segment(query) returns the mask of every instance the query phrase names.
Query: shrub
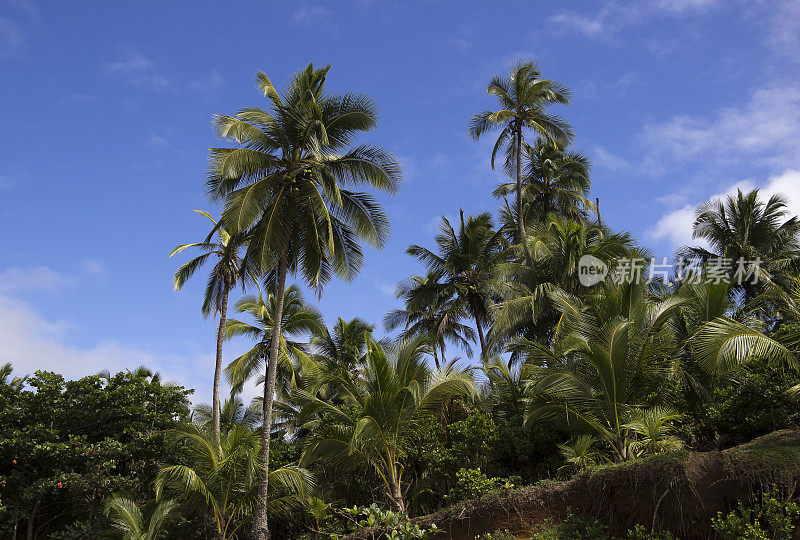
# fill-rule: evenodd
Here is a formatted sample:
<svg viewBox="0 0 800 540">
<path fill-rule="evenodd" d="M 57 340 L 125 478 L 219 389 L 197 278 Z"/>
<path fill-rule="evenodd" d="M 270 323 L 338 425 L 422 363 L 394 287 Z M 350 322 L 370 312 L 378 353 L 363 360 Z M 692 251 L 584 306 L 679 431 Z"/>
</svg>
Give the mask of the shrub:
<svg viewBox="0 0 800 540">
<path fill-rule="evenodd" d="M 453 504 L 465 500 L 479 498 L 492 492 L 513 489 L 516 487 L 515 482 L 519 482 L 519 477 L 499 478 L 488 478 L 482 471 L 475 469 L 469 469 L 461 468 L 456 474 L 456 482 L 451 491 L 444 497 L 448 503 Z"/>
<path fill-rule="evenodd" d="M 773 496 L 765 494 L 759 504 L 748 507 L 741 500 L 737 508 L 726 515 L 719 512 L 716 518 L 712 518 L 712 528 L 727 540 L 791 540 L 795 526 L 793 522 L 800 514 L 800 509 L 796 503 L 783 503 Z"/>
</svg>

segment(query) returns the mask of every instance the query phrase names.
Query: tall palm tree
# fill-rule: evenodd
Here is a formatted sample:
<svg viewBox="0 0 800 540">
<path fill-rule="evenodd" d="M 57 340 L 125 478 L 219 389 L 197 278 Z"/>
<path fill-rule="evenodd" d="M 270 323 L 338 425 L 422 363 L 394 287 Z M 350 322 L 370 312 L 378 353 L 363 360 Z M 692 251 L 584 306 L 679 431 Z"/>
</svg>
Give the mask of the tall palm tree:
<svg viewBox="0 0 800 540">
<path fill-rule="evenodd" d="M 480 344 L 482 358 L 486 353 L 486 344 L 484 326 L 492 323 L 489 311 L 489 284 L 496 265 L 502 260 L 502 252 L 498 234 L 494 231 L 491 215 L 486 213 L 468 217 L 466 221 L 461 209 L 459 229 L 455 230 L 444 215 L 440 225 L 440 232 L 435 239 L 439 253 L 434 253 L 426 248 L 416 245 L 409 246 L 406 252 L 419 260 L 431 271 L 441 274 L 443 281 L 442 294 L 466 308 L 475 323 Z"/>
<path fill-rule="evenodd" d="M 258 434 L 246 426 L 238 425 L 223 433 L 219 444 L 208 430 L 196 425 L 191 425 L 170 433 L 181 444 L 189 459 L 189 465 L 169 465 L 159 469 L 155 484 L 157 500 L 168 489 L 194 499 L 209 509 L 215 536 L 219 540 L 236 538 L 257 501 L 260 465 L 260 442 Z M 287 515 L 302 507 L 314 484 L 311 475 L 307 470 L 293 466 L 286 466 L 270 471 L 270 489 L 273 496 L 269 499 L 268 516 L 274 518 Z"/>
<path fill-rule="evenodd" d="M 155 540 L 160 537 L 162 528 L 177 505 L 175 500 L 160 500 L 153 503 L 147 508 L 145 514 L 141 511 L 134 501 L 117 494 L 105 502 L 104 513 L 110 520 L 112 527 L 120 533 L 114 536 L 126 540 Z"/>
<path fill-rule="evenodd" d="M 404 301 L 406 307 L 390 311 L 384 318 L 384 327 L 388 332 L 403 327 L 399 335 L 400 341 L 415 337 L 420 337 L 430 340 L 433 344 L 431 350 L 437 370 L 446 363 L 445 353 L 447 341 L 463 349 L 469 358 L 473 355 L 469 341 L 476 341 L 475 330 L 461 322 L 467 315 L 466 306 L 449 297 L 440 280 L 442 276 L 437 272 L 430 272 L 425 276 L 412 276 L 409 280 L 398 285 L 397 296 Z"/>
<path fill-rule="evenodd" d="M 370 339 L 366 368 L 362 378 L 355 381 L 349 378 L 340 379 L 341 392 L 347 398 L 344 406 L 338 407 L 325 400 L 301 391 L 294 396 L 296 400 L 319 414 L 325 414 L 329 421 L 314 434 L 305 448 L 300 463 L 305 467 L 319 459 L 334 464 L 345 461 L 358 463 L 373 470 L 381 480 L 387 496 L 397 510 L 403 512 L 406 508 L 403 486 L 403 462 L 405 455 L 425 420 L 433 418 L 452 398 L 470 396 L 476 392 L 469 372 L 456 369 L 435 372 L 429 369 L 424 359 L 429 343 L 421 337 L 400 344 L 392 357 L 378 344 Z"/>
<path fill-rule="evenodd" d="M 213 314 L 219 314 L 219 322 L 217 335 L 214 379 L 212 396 L 213 418 L 213 429 L 215 436 L 219 439 L 220 431 L 219 423 L 220 405 L 219 393 L 222 368 L 223 334 L 227 313 L 227 307 L 230 291 L 239 283 L 243 283 L 241 249 L 245 241 L 245 236 L 239 233 L 232 233 L 215 220 L 209 213 L 199 210 L 193 210 L 211 221 L 217 233 L 216 241 L 211 241 L 211 236 L 202 242 L 179 245 L 170 253 L 170 257 L 190 248 L 197 248 L 204 252 L 180 267 L 174 277 L 174 288 L 178 292 L 198 269 L 210 260 L 215 260 L 214 267 L 209 275 L 202 306 L 202 313 L 205 318 Z"/>
<path fill-rule="evenodd" d="M 226 373 L 234 389 L 239 390 L 246 381 L 259 371 L 265 361 L 269 365 L 269 345 L 276 325 L 274 319 L 278 302 L 273 286 L 269 287 L 266 302 L 261 292 L 258 296 L 246 295 L 237 302 L 236 309 L 238 313 L 247 313 L 254 319 L 254 323 L 249 323 L 235 319 L 228 319 L 225 329 L 225 339 L 242 336 L 256 340 L 256 345 L 229 364 L 226 369 Z M 317 333 L 324 327 L 322 315 L 314 306 L 306 303 L 299 288 L 293 285 L 285 289 L 279 340 L 278 363 L 284 368 L 284 374 L 292 374 L 291 359 L 307 346 L 303 343 L 292 339 Z"/>
<path fill-rule="evenodd" d="M 504 170 L 508 176 L 516 179 L 516 197 L 517 241 L 521 243 L 525 235 L 525 228 L 523 211 L 522 187 L 524 135 L 528 129 L 552 141 L 565 141 L 572 137 L 571 127 L 558 116 L 550 114 L 546 109 L 552 104 L 569 104 L 569 90 L 558 82 L 543 78 L 534 62 L 520 62 L 512 67 L 508 77 L 495 75 L 488 85 L 487 94 L 497 96 L 501 109 L 497 111 L 485 111 L 475 115 L 470 123 L 469 130 L 471 136 L 476 140 L 489 130 L 502 129 L 492 152 L 491 164 L 493 169 L 497 153 L 503 148 L 505 152 Z"/>
<path fill-rule="evenodd" d="M 525 219 L 535 218 L 542 222 L 546 221 L 551 213 L 577 220 L 583 220 L 594 206 L 586 197 L 591 187 L 589 173 L 590 165 L 589 158 L 582 153 L 566 147 L 566 143 L 558 144 L 545 138 L 538 137 L 532 146 L 525 145 L 522 152 L 524 160 L 522 186 L 523 211 Z M 505 197 L 515 191 L 516 187 L 515 183 L 503 183 L 492 193 L 496 197 Z"/>
<path fill-rule="evenodd" d="M 744 194 L 739 190 L 736 196 L 731 195 L 723 200 L 711 200 L 698 207 L 692 237 L 708 241 L 711 249 L 689 247 L 681 250 L 681 254 L 699 258 L 712 264 L 722 258 L 731 262 L 730 278 L 734 279 L 738 260 L 749 263 L 759 260 L 762 264 L 751 270 L 759 272 L 757 284 L 748 279 L 736 284 L 738 289 L 743 290 L 745 303 L 753 299 L 763 288 L 764 283 L 775 279 L 780 283 L 791 275 L 790 269 L 796 269 L 800 258 L 800 220 L 797 216 L 787 217 L 787 199 L 775 194 L 765 202 L 759 198 L 758 189 Z"/>
<path fill-rule="evenodd" d="M 225 199 L 224 221 L 250 233 L 250 240 L 245 258 L 263 273 L 269 271 L 276 281 L 276 322 L 270 342 L 269 359 L 278 358 L 286 274 L 299 272 L 305 281 L 320 292 L 334 273 L 346 280 L 352 279 L 361 268 L 363 256 L 358 240 L 363 240 L 376 247 L 383 246 L 389 231 L 388 217 L 370 194 L 346 189 L 366 185 L 392 193 L 397 191 L 401 178 L 400 165 L 388 151 L 365 144 L 350 148 L 356 136 L 377 126 L 377 113 L 374 101 L 362 94 L 335 95 L 324 91 L 329 66 L 319 69 L 311 65 L 295 74 L 287 89 L 280 95 L 263 72 L 257 73 L 257 85 L 269 101 L 270 109 L 246 108 L 234 116 L 221 116 L 216 119 L 218 134 L 235 143 L 237 147 L 212 149 L 208 191 L 212 199 Z M 259 487 L 259 503 L 256 509 L 251 536 L 257 539 L 270 538 L 266 516 L 269 446 L 277 362 L 270 361 L 267 367 L 263 404 L 262 459 L 264 469 Z"/>
</svg>

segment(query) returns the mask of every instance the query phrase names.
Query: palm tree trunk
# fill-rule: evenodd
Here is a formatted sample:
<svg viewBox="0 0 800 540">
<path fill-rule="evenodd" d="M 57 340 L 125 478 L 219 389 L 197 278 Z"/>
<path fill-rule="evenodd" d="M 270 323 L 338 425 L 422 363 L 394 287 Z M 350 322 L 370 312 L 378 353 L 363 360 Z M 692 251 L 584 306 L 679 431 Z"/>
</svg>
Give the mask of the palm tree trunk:
<svg viewBox="0 0 800 540">
<path fill-rule="evenodd" d="M 261 457 L 263 465 L 262 476 L 259 481 L 257 505 L 254 514 L 250 537 L 254 540 L 270 540 L 267 510 L 268 492 L 269 455 L 272 415 L 278 353 L 278 348 L 280 339 L 284 300 L 285 283 L 287 270 L 289 245 L 287 241 L 280 258 L 277 270 L 276 305 L 267 369 L 266 379 L 264 384 L 262 414 L 263 420 L 261 434 Z"/>
<path fill-rule="evenodd" d="M 438 354 L 438 348 L 436 344 L 434 344 L 433 351 L 435 365 L 438 371 L 439 367 L 440 369 L 440 364 Z"/>
<path fill-rule="evenodd" d="M 529 267 L 533 267 L 532 257 L 525 241 L 525 227 L 523 213 L 522 188 L 522 176 L 521 172 L 522 156 L 522 129 L 520 124 L 516 128 L 516 136 L 517 140 L 516 151 L 516 194 L 517 226 L 518 240 L 522 245 L 525 259 Z"/>
<path fill-rule="evenodd" d="M 217 339 L 216 359 L 212 397 L 212 420 L 215 439 L 219 444 L 220 438 L 220 383 L 222 367 L 222 357 L 223 349 L 224 329 L 226 318 L 229 293 L 229 288 L 226 286 L 223 296 L 222 303 L 220 310 L 220 318 Z"/>
<path fill-rule="evenodd" d="M 478 333 L 481 350 L 481 358 L 485 358 L 485 351 L 486 347 L 485 338 L 482 327 L 481 323 L 476 314 L 474 317 L 476 325 L 477 333 Z"/>
</svg>

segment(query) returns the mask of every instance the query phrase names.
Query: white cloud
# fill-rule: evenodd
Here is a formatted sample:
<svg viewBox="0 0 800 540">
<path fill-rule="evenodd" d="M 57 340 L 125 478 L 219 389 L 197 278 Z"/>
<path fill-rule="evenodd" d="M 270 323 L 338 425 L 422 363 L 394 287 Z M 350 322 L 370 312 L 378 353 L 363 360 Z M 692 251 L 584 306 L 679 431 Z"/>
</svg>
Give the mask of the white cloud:
<svg viewBox="0 0 800 540">
<path fill-rule="evenodd" d="M 723 192 L 712 195 L 706 200 L 720 199 L 736 194 L 738 190 L 745 192 L 758 188 L 761 200 L 765 200 L 774 195 L 782 195 L 787 201 L 788 217 L 795 215 L 800 215 L 800 170 L 788 170 L 778 175 L 772 176 L 764 184 L 756 184 L 750 180 L 745 180 L 735 183 Z M 697 241 L 692 239 L 693 225 L 696 207 L 704 201 L 697 201 L 693 204 L 687 204 L 671 211 L 662 216 L 648 234 L 652 239 L 665 241 L 673 248 L 691 244 L 697 245 Z"/>
<path fill-rule="evenodd" d="M 750 165 L 765 166 L 773 170 L 792 168 L 800 166 L 800 86 L 769 86 L 755 91 L 747 103 L 739 107 L 727 107 L 719 110 L 709 118 L 701 118 L 684 115 L 675 116 L 666 122 L 646 125 L 640 137 L 641 143 L 649 149 L 650 157 L 657 160 L 666 158 L 681 161 L 694 161 L 699 157 L 705 165 L 733 164 L 744 162 Z"/>
<path fill-rule="evenodd" d="M 13 21 L 7 18 L 0 18 L 0 58 L 7 57 L 19 51 L 25 46 L 26 42 L 24 34 L 18 25 Z"/>
<path fill-rule="evenodd" d="M 104 265 L 95 259 L 87 259 L 81 262 L 81 270 L 85 273 L 91 276 L 98 277 L 104 277 L 106 274 L 106 269 Z"/>
<path fill-rule="evenodd" d="M 0 293 L 37 292 L 57 292 L 74 287 L 74 282 L 71 278 L 53 270 L 45 266 L 36 266 L 38 267 L 27 268 L 13 267 L 7 269 L 0 273 Z"/>
<path fill-rule="evenodd" d="M 579 33 L 590 39 L 608 39 L 626 27 L 635 26 L 642 26 L 650 20 L 670 16 L 678 16 L 701 13 L 717 5 L 719 0 L 657 0 L 646 2 L 606 2 L 601 9 L 591 15 L 583 14 L 573 11 L 562 11 L 550 17 L 549 22 L 553 31 L 558 32 L 569 30 Z"/>
<path fill-rule="evenodd" d="M 162 90 L 172 87 L 172 83 L 163 75 L 157 71 L 154 62 L 137 51 L 131 50 L 123 60 L 107 63 L 105 67 L 107 71 L 123 80 L 129 84 L 154 90 Z"/>
<path fill-rule="evenodd" d="M 329 20 L 332 14 L 330 10 L 320 5 L 311 5 L 304 3 L 292 13 L 292 21 L 297 24 L 306 25 L 318 20 Z"/>
<path fill-rule="evenodd" d="M 153 148 L 169 148 L 170 146 L 169 142 L 166 137 L 158 135 L 154 135 L 149 137 L 146 143 L 147 146 Z"/>
<path fill-rule="evenodd" d="M 24 375 L 39 370 L 48 370 L 63 374 L 68 378 L 77 378 L 107 369 L 113 373 L 143 365 L 162 374 L 164 380 L 171 380 L 190 388 L 198 388 L 191 400 L 196 403 L 209 401 L 210 384 L 204 384 L 209 377 L 200 376 L 213 367 L 213 353 L 191 357 L 169 354 L 156 354 L 140 347 L 111 338 L 101 340 L 89 347 L 79 347 L 70 343 L 72 327 L 68 322 L 47 320 L 27 303 L 0 294 L 0 343 L 4 344 L 0 350 L 0 363 L 12 362 L 16 375 Z"/>
<path fill-rule="evenodd" d="M 614 154 L 602 146 L 595 146 L 591 153 L 591 160 L 593 164 L 602 168 L 606 168 L 615 171 L 627 170 L 631 168 L 630 163 L 622 157 Z"/>
<path fill-rule="evenodd" d="M 189 81 L 186 86 L 189 91 L 200 93 L 201 92 L 212 92 L 219 89 L 225 85 L 228 81 L 217 71 L 213 69 L 204 77 L 203 77 Z"/>
</svg>

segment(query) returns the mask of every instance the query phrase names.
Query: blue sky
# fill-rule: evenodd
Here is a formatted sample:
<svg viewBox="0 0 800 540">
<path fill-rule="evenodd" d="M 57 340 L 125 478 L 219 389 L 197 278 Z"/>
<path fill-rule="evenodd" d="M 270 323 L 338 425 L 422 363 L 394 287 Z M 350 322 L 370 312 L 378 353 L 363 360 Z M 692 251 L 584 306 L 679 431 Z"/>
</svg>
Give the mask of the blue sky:
<svg viewBox="0 0 800 540">
<path fill-rule="evenodd" d="M 393 284 L 422 269 L 403 253 L 409 243 L 431 244 L 439 216 L 497 209 L 490 193 L 500 177 L 489 168 L 490 141 L 472 142 L 465 133 L 469 116 L 494 104 L 485 94 L 487 80 L 519 58 L 536 59 L 545 75 L 573 89 L 573 104 L 558 111 L 576 128 L 576 146 L 593 158 L 593 191 L 600 199 L 604 222 L 631 231 L 659 257 L 689 240 L 692 210 L 699 201 L 741 186 L 784 192 L 797 212 L 800 205 L 800 1 L 659 0 L 627 2 L 481 2 L 349 0 L 334 2 L 123 3 L 0 1 L 0 221 L 4 233 L 0 278 L 0 362 L 13 361 L 20 373 L 45 368 L 76 375 L 145 364 L 197 390 L 198 400 L 208 399 L 213 356 L 214 324 L 199 317 L 203 277 L 176 294 L 170 282 L 178 261 L 166 258 L 175 244 L 201 239 L 208 227 L 192 208 L 215 210 L 202 196 L 206 149 L 217 144 L 211 128 L 211 115 L 263 103 L 253 84 L 255 70 L 263 69 L 277 86 L 310 62 L 333 65 L 328 79 L 331 89 L 364 91 L 375 99 L 382 115 L 379 128 L 364 139 L 395 151 L 404 166 L 406 180 L 398 196 L 383 199 L 392 222 L 392 238 L 382 251 L 367 250 L 365 267 L 355 283 L 332 283 L 319 304 L 328 321 L 356 316 L 378 323 L 394 305 Z M 226 347 L 228 359 L 245 350 L 246 342 Z"/>
</svg>

